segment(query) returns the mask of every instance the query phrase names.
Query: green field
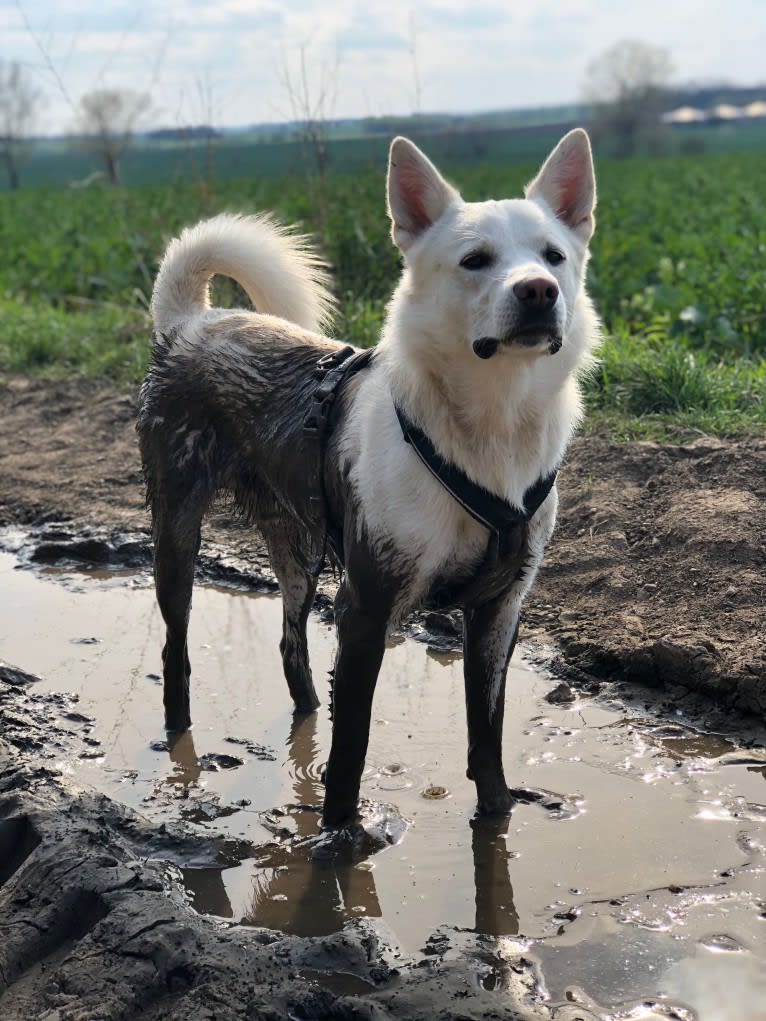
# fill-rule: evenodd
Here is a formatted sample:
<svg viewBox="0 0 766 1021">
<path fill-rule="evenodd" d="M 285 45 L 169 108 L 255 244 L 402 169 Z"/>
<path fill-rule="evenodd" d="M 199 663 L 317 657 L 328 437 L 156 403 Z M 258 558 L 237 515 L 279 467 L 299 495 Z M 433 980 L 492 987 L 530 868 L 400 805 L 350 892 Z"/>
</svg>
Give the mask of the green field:
<svg viewBox="0 0 766 1021">
<path fill-rule="evenodd" d="M 250 145 L 239 175 L 205 174 L 201 163 L 169 184 L 170 170 L 152 175 L 166 181 L 113 190 L 98 184 L 87 188 L 37 187 L 0 195 L 0 373 L 101 374 L 127 382 L 139 379 L 147 360 L 149 328 L 146 312 L 157 262 L 167 239 L 182 226 L 217 211 L 274 209 L 282 219 L 321 235 L 323 249 L 334 268 L 341 305 L 336 334 L 364 346 L 375 342 L 385 305 L 398 271 L 398 257 L 389 240 L 384 198 L 385 143 L 371 138 L 353 160 L 336 147 L 326 185 L 326 223 L 319 224 L 317 185 L 306 174 L 295 145 L 292 168 L 258 167 L 268 145 Z M 766 420 L 763 397 L 766 374 L 766 192 L 766 150 L 649 157 L 620 162 L 598 160 L 599 206 L 589 284 L 608 331 L 601 364 L 588 386 L 592 422 L 618 435 L 688 435 L 689 428 L 729 434 L 761 430 Z M 519 153 L 528 162 L 513 162 L 484 139 L 467 151 L 452 136 L 426 148 L 468 199 L 517 194 L 536 169 L 537 150 Z M 529 143 L 538 147 L 549 140 L 536 133 Z"/>
</svg>

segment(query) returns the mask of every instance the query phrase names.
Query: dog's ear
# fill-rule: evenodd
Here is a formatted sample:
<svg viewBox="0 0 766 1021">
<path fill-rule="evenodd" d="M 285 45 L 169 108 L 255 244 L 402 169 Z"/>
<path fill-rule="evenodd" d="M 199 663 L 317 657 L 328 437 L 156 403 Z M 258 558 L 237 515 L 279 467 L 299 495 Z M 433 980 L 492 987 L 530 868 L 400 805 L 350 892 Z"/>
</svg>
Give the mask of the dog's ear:
<svg viewBox="0 0 766 1021">
<path fill-rule="evenodd" d="M 587 243 L 592 235 L 595 227 L 593 213 L 596 202 L 595 176 L 589 139 L 585 130 L 577 128 L 565 135 L 548 157 L 537 176 L 524 190 L 528 199 L 542 199 L 554 211 L 555 215 Z"/>
<path fill-rule="evenodd" d="M 392 235 L 394 242 L 402 252 L 406 251 L 421 234 L 441 217 L 449 205 L 459 200 L 459 193 L 444 180 L 436 168 L 414 144 L 404 137 L 396 137 L 392 143 L 390 151 L 388 175 L 388 207 L 392 225 Z"/>
</svg>

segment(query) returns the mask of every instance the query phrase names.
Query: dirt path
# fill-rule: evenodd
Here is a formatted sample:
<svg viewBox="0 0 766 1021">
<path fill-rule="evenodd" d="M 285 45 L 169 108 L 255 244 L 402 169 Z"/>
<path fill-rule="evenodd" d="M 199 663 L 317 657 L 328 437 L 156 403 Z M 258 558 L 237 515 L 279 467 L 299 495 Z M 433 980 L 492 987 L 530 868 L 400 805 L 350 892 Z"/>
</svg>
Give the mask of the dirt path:
<svg viewBox="0 0 766 1021">
<path fill-rule="evenodd" d="M 563 669 L 607 679 L 631 679 L 654 685 L 674 685 L 706 692 L 723 704 L 763 715 L 766 711 L 766 656 L 763 649 L 766 548 L 766 439 L 729 442 L 703 437 L 689 445 L 615 444 L 602 437 L 581 436 L 574 443 L 559 482 L 561 508 L 559 526 L 524 618 L 523 635 L 560 648 Z M 50 383 L 16 379 L 0 390 L 0 526 L 66 521 L 146 531 L 147 525 L 134 429 L 134 396 L 91 382 Z M 251 539 L 222 514 L 214 517 L 209 534 L 244 551 Z M 263 565 L 263 549 L 253 548 L 253 561 Z"/>
</svg>

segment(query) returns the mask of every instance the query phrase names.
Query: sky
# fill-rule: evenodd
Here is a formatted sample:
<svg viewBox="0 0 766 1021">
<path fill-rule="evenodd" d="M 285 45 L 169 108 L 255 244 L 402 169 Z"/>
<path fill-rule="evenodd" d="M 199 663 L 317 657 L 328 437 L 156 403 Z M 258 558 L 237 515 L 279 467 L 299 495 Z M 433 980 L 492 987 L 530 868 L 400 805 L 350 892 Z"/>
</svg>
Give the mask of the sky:
<svg viewBox="0 0 766 1021">
<path fill-rule="evenodd" d="M 289 120 L 302 111 L 301 63 L 313 105 L 322 97 L 325 117 L 350 118 L 419 112 L 465 112 L 563 104 L 580 100 L 587 64 L 619 40 L 636 39 L 667 48 L 671 54 L 677 83 L 725 81 L 743 85 L 766 83 L 766 0 L 463 0 L 322 0 L 151 0 L 0 0 L 0 61 L 22 63 L 45 97 L 36 129 L 49 134 L 73 129 L 80 96 L 99 87 L 151 92 L 152 102 L 145 127 L 209 123 L 220 127 Z"/>
</svg>

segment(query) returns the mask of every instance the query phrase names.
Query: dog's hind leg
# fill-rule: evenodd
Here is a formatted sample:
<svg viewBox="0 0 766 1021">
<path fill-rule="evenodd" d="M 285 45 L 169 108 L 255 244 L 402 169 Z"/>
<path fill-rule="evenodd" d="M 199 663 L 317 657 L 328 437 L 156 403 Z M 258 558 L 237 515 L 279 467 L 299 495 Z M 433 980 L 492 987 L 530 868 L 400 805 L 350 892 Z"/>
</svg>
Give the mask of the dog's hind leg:
<svg viewBox="0 0 766 1021">
<path fill-rule="evenodd" d="M 156 596 L 166 627 L 166 639 L 162 654 L 164 687 L 165 726 L 170 731 L 184 731 L 191 725 L 189 688 L 191 670 L 187 646 L 187 635 L 193 588 L 195 561 L 200 543 L 200 526 L 205 505 L 192 497 L 183 502 L 183 510 L 164 501 L 154 508 L 153 523 L 154 545 L 154 569 Z"/>
<path fill-rule="evenodd" d="M 312 605 L 318 580 L 307 569 L 307 558 L 296 529 L 280 525 L 273 520 L 260 522 L 261 530 L 268 545 L 272 567 L 279 583 L 283 607 L 283 632 L 280 645 L 284 672 L 296 711 L 306 713 L 314 711 L 319 705 L 310 667 L 306 631 L 308 615 Z"/>
<path fill-rule="evenodd" d="M 502 761 L 502 738 L 507 667 L 517 640 L 521 595 L 513 589 L 478 607 L 467 607 L 464 612 L 464 670 L 468 733 L 468 778 L 476 782 L 479 811 L 483 814 L 504 814 L 510 811 L 513 801 L 505 780 Z"/>
</svg>

